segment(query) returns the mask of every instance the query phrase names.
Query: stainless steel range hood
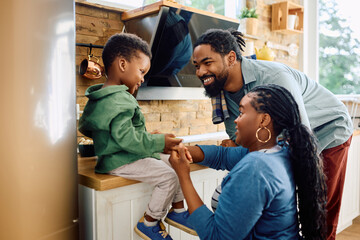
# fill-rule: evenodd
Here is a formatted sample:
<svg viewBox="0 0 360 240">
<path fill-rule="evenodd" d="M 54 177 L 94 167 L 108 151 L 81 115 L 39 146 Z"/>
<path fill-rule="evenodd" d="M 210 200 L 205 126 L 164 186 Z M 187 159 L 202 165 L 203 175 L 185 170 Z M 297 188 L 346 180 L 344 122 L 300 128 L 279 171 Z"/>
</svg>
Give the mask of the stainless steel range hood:
<svg viewBox="0 0 360 240">
<path fill-rule="evenodd" d="M 151 63 L 151 68 L 145 78 L 145 83 L 139 88 L 136 99 L 141 100 L 177 100 L 200 99 L 208 99 L 204 94 L 204 89 L 201 82 L 197 77 L 195 73 L 195 68 L 192 62 L 192 55 L 193 45 L 198 37 L 207 30 L 213 28 L 227 29 L 232 28 L 237 29 L 239 25 L 238 20 L 176 4 L 164 4 L 165 1 L 160 2 L 138 9 L 123 13 L 122 18 L 125 25 L 126 32 L 134 33 L 142 38 L 150 44 L 153 57 Z"/>
</svg>

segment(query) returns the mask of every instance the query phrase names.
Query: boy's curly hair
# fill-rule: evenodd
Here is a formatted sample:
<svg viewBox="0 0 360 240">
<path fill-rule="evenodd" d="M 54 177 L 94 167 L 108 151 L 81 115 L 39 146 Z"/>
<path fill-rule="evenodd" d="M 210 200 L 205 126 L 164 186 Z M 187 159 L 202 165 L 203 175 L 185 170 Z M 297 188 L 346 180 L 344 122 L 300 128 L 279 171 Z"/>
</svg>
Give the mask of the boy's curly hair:
<svg viewBox="0 0 360 240">
<path fill-rule="evenodd" d="M 119 33 L 110 37 L 105 45 L 102 53 L 102 57 L 105 69 L 105 73 L 107 74 L 110 67 L 114 61 L 116 57 L 122 57 L 126 59 L 129 63 L 133 57 L 139 57 L 138 51 L 142 52 L 150 58 L 152 57 L 151 51 L 148 43 L 136 35 L 128 33 Z"/>
</svg>

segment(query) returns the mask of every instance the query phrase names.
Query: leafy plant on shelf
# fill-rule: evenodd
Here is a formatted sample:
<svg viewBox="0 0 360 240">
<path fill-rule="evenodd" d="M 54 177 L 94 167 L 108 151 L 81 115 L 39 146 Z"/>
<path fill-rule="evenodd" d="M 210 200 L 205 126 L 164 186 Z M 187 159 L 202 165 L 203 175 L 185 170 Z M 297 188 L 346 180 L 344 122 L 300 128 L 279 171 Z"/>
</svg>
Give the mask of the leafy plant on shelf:
<svg viewBox="0 0 360 240">
<path fill-rule="evenodd" d="M 240 15 L 237 16 L 241 19 L 248 18 L 258 18 L 258 14 L 256 12 L 256 8 L 253 8 L 249 9 L 245 7 L 246 8 L 244 8 L 240 11 Z"/>
</svg>

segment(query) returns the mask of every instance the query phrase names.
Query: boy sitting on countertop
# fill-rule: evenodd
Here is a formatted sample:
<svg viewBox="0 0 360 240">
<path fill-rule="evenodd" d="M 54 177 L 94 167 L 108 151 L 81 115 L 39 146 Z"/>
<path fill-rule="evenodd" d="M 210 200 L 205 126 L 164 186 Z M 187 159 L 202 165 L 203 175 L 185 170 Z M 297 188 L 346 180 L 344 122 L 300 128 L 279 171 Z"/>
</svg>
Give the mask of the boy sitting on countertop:
<svg viewBox="0 0 360 240">
<path fill-rule="evenodd" d="M 95 169 L 96 173 L 106 173 L 151 184 L 154 188 L 152 195 L 144 216 L 140 220 L 135 228 L 135 232 L 144 239 L 172 239 L 165 230 L 161 220 L 167 212 L 168 207 L 172 202 L 172 208 L 167 215 L 166 222 L 196 236 L 195 231 L 187 224 L 188 212 L 184 208 L 184 199 L 176 173 L 171 167 L 168 161 L 169 155 L 159 154 L 160 152 L 169 153 L 173 147 L 179 144 L 182 140 L 177 138 L 172 134 L 152 134 L 146 131 L 144 117 L 136 100 L 132 95 L 140 86 L 150 67 L 151 52 L 147 43 L 134 34 L 122 33 L 113 35 L 109 39 L 104 47 L 102 55 L 107 79 L 105 83 L 91 86 L 86 90 L 85 95 L 89 98 L 79 122 L 79 131 L 94 140 L 95 154 L 99 157 Z"/>
</svg>

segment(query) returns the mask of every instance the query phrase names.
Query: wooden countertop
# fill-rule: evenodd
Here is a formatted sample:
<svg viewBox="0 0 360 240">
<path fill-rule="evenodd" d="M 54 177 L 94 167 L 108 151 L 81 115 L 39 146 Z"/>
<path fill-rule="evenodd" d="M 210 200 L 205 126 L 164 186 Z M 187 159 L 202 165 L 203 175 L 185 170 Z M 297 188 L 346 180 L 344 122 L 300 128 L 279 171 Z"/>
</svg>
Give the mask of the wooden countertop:
<svg viewBox="0 0 360 240">
<path fill-rule="evenodd" d="M 94 168 L 96 164 L 97 157 L 89 157 L 85 158 L 78 156 L 78 170 L 79 184 L 92 188 L 98 191 L 102 191 L 112 189 L 129 185 L 139 183 L 139 181 L 131 180 L 116 176 L 105 174 L 98 174 L 94 172 Z M 195 171 L 205 169 L 208 167 L 196 164 L 191 164 L 191 171 Z M 352 136 L 356 136 L 360 135 L 360 130 L 355 130 Z"/>
<path fill-rule="evenodd" d="M 78 156 L 78 170 L 79 184 L 92 188 L 98 191 L 102 191 L 112 189 L 138 183 L 140 182 L 138 181 L 126 179 L 122 177 L 114 176 L 106 174 L 98 174 L 94 172 L 94 168 L 96 164 L 97 157 L 89 157 L 85 158 Z M 206 169 L 207 167 L 201 165 L 195 164 L 191 164 L 190 169 L 192 171 L 200 170 L 202 169 Z"/>
</svg>

